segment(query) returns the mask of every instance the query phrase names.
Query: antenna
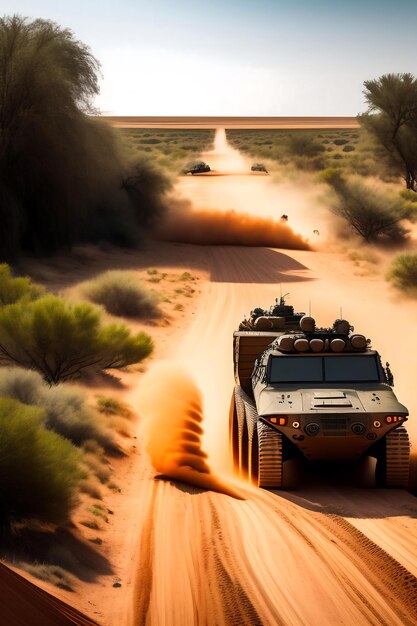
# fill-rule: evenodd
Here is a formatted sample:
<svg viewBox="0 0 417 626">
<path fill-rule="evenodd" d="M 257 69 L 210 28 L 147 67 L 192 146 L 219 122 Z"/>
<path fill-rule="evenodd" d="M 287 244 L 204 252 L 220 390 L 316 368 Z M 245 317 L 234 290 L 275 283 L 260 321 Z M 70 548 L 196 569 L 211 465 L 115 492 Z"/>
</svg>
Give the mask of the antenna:
<svg viewBox="0 0 417 626">
<path fill-rule="evenodd" d="M 311 298 L 309 301 L 309 315 L 311 318 Z"/>
<path fill-rule="evenodd" d="M 343 310 L 341 305 L 340 308 L 340 319 L 343 319 Z"/>
</svg>

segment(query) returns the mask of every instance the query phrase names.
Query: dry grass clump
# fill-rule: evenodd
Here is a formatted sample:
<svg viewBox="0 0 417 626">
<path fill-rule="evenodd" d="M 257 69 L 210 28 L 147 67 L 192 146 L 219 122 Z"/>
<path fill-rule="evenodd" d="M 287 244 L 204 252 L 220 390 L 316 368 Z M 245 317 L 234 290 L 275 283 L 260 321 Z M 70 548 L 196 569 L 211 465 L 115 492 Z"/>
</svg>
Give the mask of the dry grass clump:
<svg viewBox="0 0 417 626">
<path fill-rule="evenodd" d="M 87 284 L 84 289 L 84 293 L 92 302 L 104 306 L 107 312 L 114 315 L 128 317 L 140 317 L 155 316 L 159 315 L 158 304 L 158 298 L 153 292 L 140 285 L 137 276 L 134 272 L 117 270 L 105 272 Z"/>
<path fill-rule="evenodd" d="M 104 424 L 102 418 L 87 406 L 86 396 L 82 391 L 70 386 L 49 387 L 43 380 L 39 373 L 19 368 L 0 368 L 0 395 L 12 398 L 27 405 L 42 407 L 44 414 L 44 423 L 47 428 L 56 432 L 67 439 L 71 440 L 74 444 L 79 445 L 88 440 L 93 440 L 109 451 L 115 451 L 117 446 L 112 433 Z"/>
<path fill-rule="evenodd" d="M 80 493 L 84 493 L 94 499 L 102 500 L 103 496 L 100 487 L 100 483 L 95 476 L 89 476 L 82 479 L 79 484 Z"/>
<path fill-rule="evenodd" d="M 417 296 L 417 253 L 403 253 L 396 256 L 387 274 L 387 280 L 391 282 L 395 287 L 408 293 L 413 296 Z"/>
<path fill-rule="evenodd" d="M 56 565 L 36 562 L 32 563 L 20 562 L 17 565 L 23 570 L 35 577 L 67 591 L 74 591 L 74 578 L 66 571 L 62 568 Z"/>
<path fill-rule="evenodd" d="M 111 397 L 100 396 L 97 401 L 97 408 L 99 412 L 108 415 L 114 415 L 121 416 L 126 418 L 130 418 L 133 414 L 127 404 L 121 401 Z"/>
</svg>

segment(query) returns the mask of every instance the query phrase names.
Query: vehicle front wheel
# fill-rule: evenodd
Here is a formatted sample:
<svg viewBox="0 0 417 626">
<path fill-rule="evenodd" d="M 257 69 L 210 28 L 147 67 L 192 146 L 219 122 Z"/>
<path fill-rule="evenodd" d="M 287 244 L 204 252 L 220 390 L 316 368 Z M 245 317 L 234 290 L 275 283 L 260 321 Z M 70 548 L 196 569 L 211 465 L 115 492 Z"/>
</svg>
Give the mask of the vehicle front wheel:
<svg viewBox="0 0 417 626">
<path fill-rule="evenodd" d="M 410 450 L 409 436 L 405 428 L 400 426 L 386 435 L 385 440 L 381 442 L 382 446 L 377 458 L 376 473 L 377 483 L 381 486 L 396 488 L 407 488 L 409 476 Z"/>
</svg>

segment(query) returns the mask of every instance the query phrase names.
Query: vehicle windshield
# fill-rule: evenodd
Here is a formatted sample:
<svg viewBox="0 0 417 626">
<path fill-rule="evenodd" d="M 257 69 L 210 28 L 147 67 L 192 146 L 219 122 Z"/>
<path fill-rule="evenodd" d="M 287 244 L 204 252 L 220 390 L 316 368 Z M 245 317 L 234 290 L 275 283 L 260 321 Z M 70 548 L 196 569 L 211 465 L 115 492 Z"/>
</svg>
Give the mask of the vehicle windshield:
<svg viewBox="0 0 417 626">
<path fill-rule="evenodd" d="M 271 356 L 269 361 L 268 378 L 268 383 L 298 383 L 302 382 L 317 383 L 327 382 L 331 383 L 340 382 L 377 382 L 381 381 L 376 355 L 348 355 L 326 356 L 289 356 Z"/>
</svg>

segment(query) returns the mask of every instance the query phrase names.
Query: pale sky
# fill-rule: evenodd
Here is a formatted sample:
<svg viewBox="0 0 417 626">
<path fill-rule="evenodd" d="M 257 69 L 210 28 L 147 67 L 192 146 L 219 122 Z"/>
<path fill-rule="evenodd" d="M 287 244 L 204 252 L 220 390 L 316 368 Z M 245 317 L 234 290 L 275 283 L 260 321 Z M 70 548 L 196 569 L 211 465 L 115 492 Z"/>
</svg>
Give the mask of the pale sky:
<svg viewBox="0 0 417 626">
<path fill-rule="evenodd" d="M 324 115 L 354 115 L 366 109 L 362 93 L 363 81 L 390 72 L 417 72 L 417 0 L 152 0 L 122 0 L 118 2 L 107 0 L 2 0 L 0 13 L 47 18 L 73 30 L 77 38 L 88 44 L 102 66 L 101 93 L 96 103 L 103 114 L 120 115 Z"/>
</svg>

